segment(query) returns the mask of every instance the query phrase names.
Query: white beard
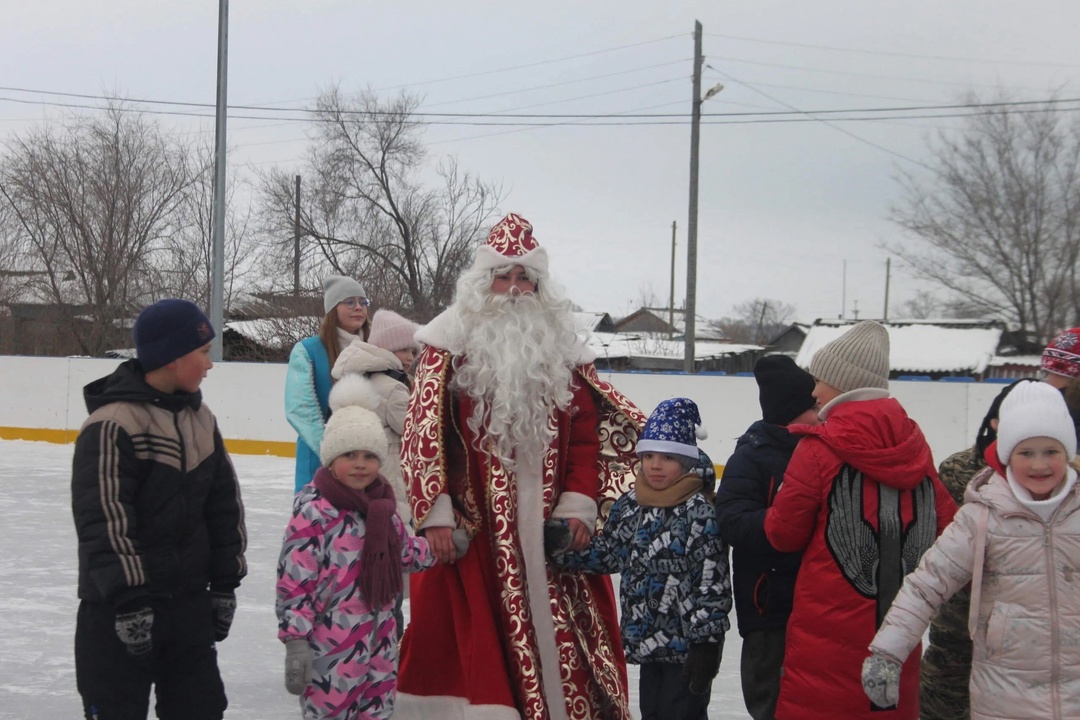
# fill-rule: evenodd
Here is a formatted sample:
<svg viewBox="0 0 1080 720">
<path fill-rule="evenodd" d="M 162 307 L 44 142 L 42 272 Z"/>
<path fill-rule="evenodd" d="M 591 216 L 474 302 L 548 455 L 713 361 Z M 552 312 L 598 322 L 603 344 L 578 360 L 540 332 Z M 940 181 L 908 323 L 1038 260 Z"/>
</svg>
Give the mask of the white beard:
<svg viewBox="0 0 1080 720">
<path fill-rule="evenodd" d="M 474 414 L 466 421 L 479 443 L 478 451 L 494 453 L 510 470 L 514 467 L 515 456 L 540 458 L 555 434 L 548 426 L 548 418 L 554 409 L 566 410 L 572 398 L 571 382 L 579 341 L 574 332 L 572 316 L 559 305 L 546 308 L 535 295 L 488 295 L 478 310 L 460 307 L 459 321 L 448 339 L 455 356 L 455 386 L 470 396 L 475 404 Z"/>
</svg>

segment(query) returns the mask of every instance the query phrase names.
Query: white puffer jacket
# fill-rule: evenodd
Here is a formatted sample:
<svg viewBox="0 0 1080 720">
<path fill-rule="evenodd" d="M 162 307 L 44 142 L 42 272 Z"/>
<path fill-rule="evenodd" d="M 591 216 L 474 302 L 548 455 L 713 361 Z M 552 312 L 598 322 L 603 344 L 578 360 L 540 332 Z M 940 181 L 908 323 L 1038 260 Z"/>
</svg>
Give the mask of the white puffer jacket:
<svg viewBox="0 0 1080 720">
<path fill-rule="evenodd" d="M 1047 523 L 1018 501 L 1002 475 L 988 467 L 973 478 L 958 514 L 904 583 L 871 646 L 871 651 L 883 651 L 903 660 L 920 640 L 929 622 L 941 604 L 970 581 L 972 614 L 969 625 L 974 644 L 971 680 L 971 719 L 980 720 L 1046 718 L 1061 719 L 1080 717 L 1080 490 L 1073 487 Z"/>
<path fill-rule="evenodd" d="M 366 342 L 359 338 L 343 349 L 330 373 L 336 380 L 349 373 L 366 375 L 379 395 L 381 404 L 374 411 L 382 422 L 388 443 L 388 458 L 380 470 L 394 490 L 399 515 L 411 531 L 412 526 L 410 505 L 406 496 L 401 467 L 401 436 L 404 425 L 410 393 L 408 386 L 386 373 L 387 370 L 401 372 L 403 368 L 401 361 L 391 352 Z"/>
</svg>

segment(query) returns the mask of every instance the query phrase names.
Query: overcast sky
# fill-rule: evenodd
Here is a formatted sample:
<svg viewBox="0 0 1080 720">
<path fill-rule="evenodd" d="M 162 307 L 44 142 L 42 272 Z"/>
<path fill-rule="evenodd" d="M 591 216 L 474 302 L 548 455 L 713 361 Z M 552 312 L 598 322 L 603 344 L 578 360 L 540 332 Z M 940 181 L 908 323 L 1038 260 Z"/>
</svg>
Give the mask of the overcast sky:
<svg viewBox="0 0 1080 720">
<path fill-rule="evenodd" d="M 1045 0 L 881 0 L 877 2 L 742 0 L 694 2 L 649 0 L 505 2 L 363 2 L 359 0 L 232 0 L 230 6 L 229 104 L 301 107 L 332 82 L 349 91 L 369 87 L 389 94 L 403 87 L 424 95 L 424 112 L 573 114 L 690 113 L 694 19 L 704 23 L 705 89 L 723 81 L 725 89 L 702 106 L 705 113 L 886 108 L 949 104 L 971 89 L 991 96 L 1002 88 L 1016 100 L 1080 97 L 1080 3 Z M 893 119 L 870 122 L 768 122 L 745 116 L 706 118 L 701 131 L 698 310 L 716 319 L 756 296 L 792 303 L 804 321 L 845 313 L 881 317 L 887 253 L 880 244 L 902 238 L 887 213 L 901 198 L 897 171 L 926 176 L 927 138 L 940 130 L 955 132 L 956 118 Z M 505 209 L 527 217 L 552 255 L 553 271 L 582 308 L 623 315 L 649 291 L 666 304 L 669 286 L 671 222 L 678 222 L 676 304 L 684 297 L 690 127 L 678 117 L 674 124 L 570 125 L 537 128 L 435 123 L 424 135 L 432 155 L 453 154 L 463 168 L 506 187 Z M 0 33 L 0 136 L 72 110 L 43 103 L 100 105 L 102 101 L 43 94 L 51 92 L 213 104 L 215 98 L 217 3 L 212 0 L 38 0 L 5 3 Z M 297 167 L 308 141 L 300 123 L 234 119 L 229 122 L 230 172 L 238 176 L 252 167 Z M 922 286 L 893 262 L 891 316 Z M 159 122 L 176 132 L 213 134 L 213 119 L 162 115 Z M 481 116 L 464 122 L 499 122 Z"/>
</svg>

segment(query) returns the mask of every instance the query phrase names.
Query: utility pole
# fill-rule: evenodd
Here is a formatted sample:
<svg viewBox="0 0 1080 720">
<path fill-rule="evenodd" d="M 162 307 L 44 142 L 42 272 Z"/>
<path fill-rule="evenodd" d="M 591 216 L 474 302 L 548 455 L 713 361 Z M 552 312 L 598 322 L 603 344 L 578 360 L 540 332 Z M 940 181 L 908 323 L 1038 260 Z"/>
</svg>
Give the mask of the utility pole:
<svg viewBox="0 0 1080 720">
<path fill-rule="evenodd" d="M 300 293 L 300 239 L 301 235 L 300 226 L 300 204 L 301 182 L 301 175 L 295 175 L 294 221 L 294 286 L 293 290 L 294 298 L 298 298 Z"/>
<path fill-rule="evenodd" d="M 699 148 L 701 105 L 701 79 L 703 63 L 702 46 L 702 37 L 703 29 L 700 21 L 695 21 L 694 40 L 694 58 L 690 160 L 689 213 L 687 231 L 687 273 L 686 296 L 684 307 L 684 371 L 691 374 L 695 372 L 696 300 L 697 249 L 698 189 L 699 173 Z"/>
<path fill-rule="evenodd" d="M 839 317 L 842 321 L 845 317 L 846 309 L 846 272 L 847 262 L 844 258 L 842 268 L 842 292 L 841 311 Z"/>
<path fill-rule="evenodd" d="M 672 221 L 671 252 L 670 288 L 669 297 L 669 324 L 672 334 L 674 331 L 674 305 L 675 283 L 676 242 L 676 221 Z M 671 335 L 669 333 L 669 340 Z"/>
<path fill-rule="evenodd" d="M 890 276 L 891 275 L 890 270 L 891 258 L 887 258 L 886 263 L 885 286 L 884 300 L 883 317 L 884 322 L 888 320 L 889 304 Z"/>
<path fill-rule="evenodd" d="M 226 174 L 227 68 L 228 22 L 228 0 L 219 0 L 216 124 L 215 139 L 215 162 L 212 240 L 212 255 L 211 322 L 217 331 L 211 347 L 211 360 L 220 362 L 223 357 L 224 311 L 223 303 L 224 287 L 225 178 Z"/>
</svg>

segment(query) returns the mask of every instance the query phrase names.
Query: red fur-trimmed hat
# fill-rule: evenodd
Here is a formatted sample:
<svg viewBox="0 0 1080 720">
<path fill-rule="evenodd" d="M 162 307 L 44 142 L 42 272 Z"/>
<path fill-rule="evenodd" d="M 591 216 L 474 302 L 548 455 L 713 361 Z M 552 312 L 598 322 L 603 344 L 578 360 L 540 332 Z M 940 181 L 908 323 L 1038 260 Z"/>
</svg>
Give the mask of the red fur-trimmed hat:
<svg viewBox="0 0 1080 720">
<path fill-rule="evenodd" d="M 1043 351 L 1041 361 L 1041 368 L 1047 372 L 1070 378 L 1080 377 L 1080 327 L 1066 330 L 1054 338 Z"/>
<path fill-rule="evenodd" d="M 548 270 L 548 257 L 545 249 L 541 247 L 533 235 L 531 224 L 521 216 L 511 212 L 492 228 L 486 243 L 478 247 L 472 268 L 490 270 L 511 265 L 519 265 L 546 274 Z"/>
</svg>

